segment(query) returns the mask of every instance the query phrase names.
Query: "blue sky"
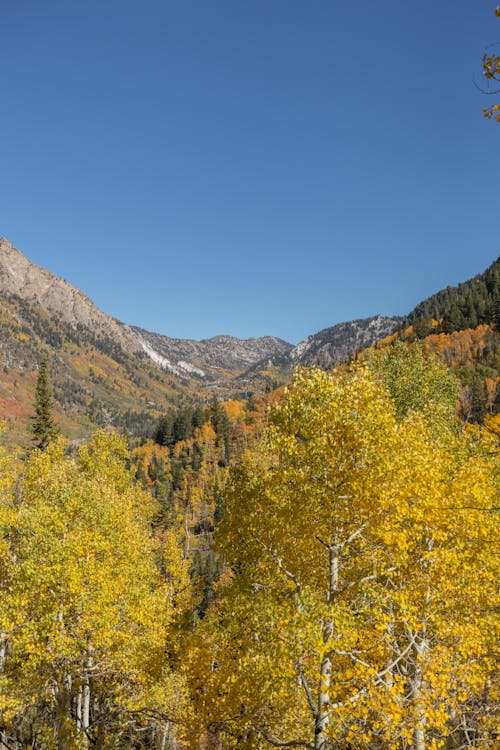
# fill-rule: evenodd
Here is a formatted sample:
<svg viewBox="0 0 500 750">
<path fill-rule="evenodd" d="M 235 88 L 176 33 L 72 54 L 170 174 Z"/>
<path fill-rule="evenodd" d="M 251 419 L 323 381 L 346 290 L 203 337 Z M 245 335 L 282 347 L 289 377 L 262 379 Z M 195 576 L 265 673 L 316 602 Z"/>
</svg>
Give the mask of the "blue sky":
<svg viewBox="0 0 500 750">
<path fill-rule="evenodd" d="M 336 322 L 377 314 L 404 314 L 425 296 L 482 271 L 500 254 L 499 212 L 500 126 L 480 117 L 488 100 L 477 91 L 483 47 L 500 39 L 500 27 L 491 0 L 423 0 L 417 2 L 358 0 L 135 0 L 5 0 L 0 5 L 0 232 L 32 259 L 84 290 L 103 310 L 125 321 L 172 336 L 202 338 L 224 332 L 243 337 L 273 334 L 293 342 Z"/>
</svg>

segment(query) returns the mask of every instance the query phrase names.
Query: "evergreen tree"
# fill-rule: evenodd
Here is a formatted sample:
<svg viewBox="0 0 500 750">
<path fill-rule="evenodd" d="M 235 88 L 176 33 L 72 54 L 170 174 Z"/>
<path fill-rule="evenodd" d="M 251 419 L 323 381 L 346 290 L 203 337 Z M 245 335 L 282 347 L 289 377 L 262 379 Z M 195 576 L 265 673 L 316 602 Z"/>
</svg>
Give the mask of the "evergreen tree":
<svg viewBox="0 0 500 750">
<path fill-rule="evenodd" d="M 225 409 L 220 403 L 214 394 L 210 404 L 210 419 L 213 427 L 216 433 L 216 446 L 224 445 L 224 461 L 226 465 L 230 462 L 231 444 L 231 422 Z"/>
<path fill-rule="evenodd" d="M 31 430 L 36 447 L 42 450 L 46 449 L 48 445 L 56 439 L 60 431 L 54 421 L 53 414 L 53 403 L 52 388 L 48 371 L 48 360 L 45 355 L 40 363 L 35 394 L 35 415 Z"/>
</svg>

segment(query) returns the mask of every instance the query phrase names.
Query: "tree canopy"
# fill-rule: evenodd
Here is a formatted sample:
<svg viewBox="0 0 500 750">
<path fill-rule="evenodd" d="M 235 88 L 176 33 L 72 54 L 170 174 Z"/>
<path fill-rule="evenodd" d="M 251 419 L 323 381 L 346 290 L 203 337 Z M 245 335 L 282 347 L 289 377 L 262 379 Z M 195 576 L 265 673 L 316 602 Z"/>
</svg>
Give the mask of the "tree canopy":
<svg viewBox="0 0 500 750">
<path fill-rule="evenodd" d="M 407 390 L 394 391 L 394 360 L 387 359 L 374 374 L 364 366 L 344 375 L 313 370 L 299 372 L 282 403 L 273 409 L 266 442 L 234 468 L 225 495 L 225 516 L 218 534 L 218 548 L 229 567 L 220 586 L 218 603 L 206 616 L 193 646 L 190 665 L 198 725 L 221 736 L 229 747 L 394 748 L 427 748 L 471 746 L 492 741 L 494 729 L 490 703 L 498 693 L 494 657 L 498 626 L 494 616 L 498 559 L 491 547 L 496 535 L 493 509 L 499 490 L 498 457 L 475 431 L 462 431 L 454 420 L 452 399 L 442 409 L 424 408 L 417 401 L 408 409 Z M 449 382 L 440 385 L 436 366 L 417 359 L 407 361 L 406 377 L 420 382 L 416 387 L 435 395 L 449 392 Z"/>
<path fill-rule="evenodd" d="M 62 440 L 52 444 L 43 452 L 33 451 L 20 481 L 12 469 L 7 472 L 0 499 L 0 582 L 2 606 L 0 610 L 0 729 L 8 746 L 56 747 L 63 750 L 79 746 L 115 747 L 125 734 L 130 738 L 143 731 L 153 736 L 182 703 L 183 686 L 173 669 L 176 656 L 175 621 L 189 603 L 188 568 L 172 531 L 156 539 L 150 530 L 155 504 L 151 496 L 132 482 L 125 446 L 119 437 L 99 433 L 73 457 L 67 456 Z"/>
</svg>

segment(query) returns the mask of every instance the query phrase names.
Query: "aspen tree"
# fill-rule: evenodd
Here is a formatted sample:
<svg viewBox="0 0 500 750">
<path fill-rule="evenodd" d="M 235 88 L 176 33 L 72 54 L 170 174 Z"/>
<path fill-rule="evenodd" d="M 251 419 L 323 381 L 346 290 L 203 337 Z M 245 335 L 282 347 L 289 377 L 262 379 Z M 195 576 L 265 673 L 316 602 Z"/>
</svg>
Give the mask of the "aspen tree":
<svg viewBox="0 0 500 750">
<path fill-rule="evenodd" d="M 62 440 L 50 445 L 44 452 L 34 451 L 27 465 L 9 535 L 14 561 L 5 600 L 17 612 L 4 670 L 4 696 L 12 706 L 6 727 L 14 741 L 42 748 L 107 747 L 116 744 L 125 733 L 131 738 L 139 731 L 156 731 L 157 724 L 175 716 L 182 702 L 183 686 L 173 673 L 175 619 L 188 605 L 188 571 L 174 533 L 166 533 L 162 540 L 153 538 L 150 524 L 156 508 L 153 498 L 132 483 L 125 445 L 120 437 L 100 433 L 80 449 L 77 458 L 67 457 Z"/>
<path fill-rule="evenodd" d="M 385 386 L 364 367 L 344 376 L 315 370 L 299 372 L 282 403 L 273 410 L 266 445 L 247 456 L 233 471 L 225 496 L 225 517 L 218 535 L 219 549 L 230 568 L 215 607 L 208 613 L 194 641 L 190 662 L 199 725 L 237 747 L 384 748 L 423 750 L 466 744 L 487 747 L 493 740 L 489 712 L 496 693 L 494 663 L 496 583 L 498 560 L 491 548 L 496 535 L 493 509 L 499 492 L 497 459 L 489 444 L 475 432 L 462 431 L 454 420 L 450 384 L 440 384 L 436 367 L 413 361 L 421 388 L 443 400 L 443 409 L 397 404 Z M 406 374 L 410 380 L 403 393 L 411 393 L 412 357 Z M 209 648 L 202 648 L 195 640 L 204 637 Z"/>
</svg>

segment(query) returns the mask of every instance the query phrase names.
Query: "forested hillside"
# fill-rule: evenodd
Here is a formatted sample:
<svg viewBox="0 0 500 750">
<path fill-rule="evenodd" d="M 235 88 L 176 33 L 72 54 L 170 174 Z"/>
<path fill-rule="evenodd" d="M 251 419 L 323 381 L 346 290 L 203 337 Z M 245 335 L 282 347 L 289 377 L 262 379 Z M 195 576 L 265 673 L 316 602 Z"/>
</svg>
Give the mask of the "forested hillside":
<svg viewBox="0 0 500 750">
<path fill-rule="evenodd" d="M 306 338 L 294 347 L 273 336 L 242 340 L 224 335 L 201 341 L 175 339 L 124 324 L 103 313 L 79 290 L 35 264 L 5 240 L 0 240 L 0 357 L 3 373 L 0 385 L 0 417 L 7 421 L 5 439 L 22 444 L 32 416 L 32 401 L 39 363 L 47 355 L 54 388 L 56 420 L 65 436 L 75 440 L 89 437 L 98 426 L 111 426 L 127 431 L 131 437 L 150 437 L 160 414 L 187 405 L 207 406 L 214 394 L 222 401 L 241 400 L 270 391 L 290 380 L 294 367 L 317 365 L 328 368 L 358 355 L 365 347 L 393 340 L 392 334 L 400 319 L 380 316 L 337 324 Z M 463 383 L 461 410 L 467 420 L 481 422 L 498 411 L 499 356 L 498 335 L 499 263 L 498 259 L 486 272 L 461 285 L 441 291 L 418 306 L 399 327 L 396 336 L 407 340 L 428 338 L 427 347 L 444 358 L 456 370 Z"/>
<path fill-rule="evenodd" d="M 2 376 L 0 380 L 0 418 L 6 421 L 8 439 L 24 444 L 30 419 L 39 364 L 44 355 L 49 357 L 56 404 L 56 419 L 66 437 L 77 439 L 87 437 L 99 426 L 111 425 L 126 429 L 133 435 L 140 435 L 151 430 L 158 415 L 169 405 L 199 398 L 192 386 L 155 366 L 143 352 L 128 353 L 114 340 L 103 334 L 99 335 L 84 326 L 73 326 L 46 313 L 39 307 L 17 296 L 2 296 L 0 308 L 0 354 L 2 365 Z"/>
<path fill-rule="evenodd" d="M 2 450 L 0 462 L 0 741 L 7 750 L 139 749 L 164 750 L 263 750 L 274 747 L 302 747 L 317 750 L 446 750 L 494 748 L 498 738 L 494 715 L 499 693 L 495 663 L 498 558 L 492 544 L 498 535 L 500 343 L 497 322 L 498 261 L 483 275 L 422 305 L 432 318 L 415 317 L 391 334 L 397 321 L 378 317 L 329 328 L 292 349 L 275 339 L 241 341 L 234 353 L 235 369 L 217 377 L 195 372 L 186 355 L 231 358 L 229 336 L 206 342 L 179 342 L 149 335 L 146 348 L 130 350 L 107 332 L 58 317 L 34 300 L 10 293 L 1 299 L 0 340 L 3 368 L 0 398 L 10 436 L 24 451 Z M 306 357 L 318 358 L 325 369 L 298 368 L 288 387 L 275 387 Z M 260 345 L 269 348 L 264 360 L 257 359 Z M 459 308 L 462 324 L 449 328 Z M 99 317 L 84 297 L 84 309 Z"/>
<path fill-rule="evenodd" d="M 416 334 L 421 338 L 430 333 L 450 333 L 454 331 L 474 328 L 479 325 L 491 323 L 500 326 L 500 257 L 486 271 L 455 287 L 448 287 L 420 303 L 401 323 L 401 330 L 412 324 Z"/>
<path fill-rule="evenodd" d="M 460 386 L 450 369 L 415 345 L 398 342 L 361 363 L 332 372 L 302 370 L 287 391 L 238 402 L 177 409 L 158 419 L 153 437 L 128 452 L 124 439 L 99 432 L 75 454 L 60 440 L 33 452 L 24 465 L 4 451 L 0 455 L 0 737 L 7 748 L 42 750 L 80 748 L 222 750 L 282 747 L 415 750 L 495 747 L 497 739 L 494 714 L 499 692 L 496 662 L 499 557 L 495 554 L 500 476 L 498 442 L 480 427 L 465 427 L 455 412 Z"/>
</svg>

